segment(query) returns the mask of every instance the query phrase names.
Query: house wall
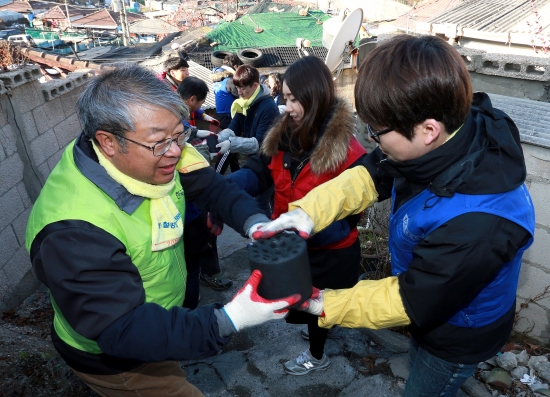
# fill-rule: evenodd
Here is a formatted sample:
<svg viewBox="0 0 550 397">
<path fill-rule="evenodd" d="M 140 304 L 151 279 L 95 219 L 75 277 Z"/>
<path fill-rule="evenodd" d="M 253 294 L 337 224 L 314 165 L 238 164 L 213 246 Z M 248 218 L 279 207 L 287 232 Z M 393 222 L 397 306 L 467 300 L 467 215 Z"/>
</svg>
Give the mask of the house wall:
<svg viewBox="0 0 550 397">
<path fill-rule="evenodd" d="M 37 79 L 41 77 L 40 68 L 33 66 L 0 74 L 0 240 L 2 244 L 0 251 L 0 312 L 14 307 L 36 290 L 39 284 L 32 272 L 28 253 L 25 247 L 25 228 L 32 204 L 36 199 L 48 175 L 59 159 L 64 147 L 75 137 L 81 128 L 75 112 L 75 105 L 77 97 L 88 78 L 88 73 L 70 73 L 67 79 L 54 80 L 40 85 Z"/>
</svg>

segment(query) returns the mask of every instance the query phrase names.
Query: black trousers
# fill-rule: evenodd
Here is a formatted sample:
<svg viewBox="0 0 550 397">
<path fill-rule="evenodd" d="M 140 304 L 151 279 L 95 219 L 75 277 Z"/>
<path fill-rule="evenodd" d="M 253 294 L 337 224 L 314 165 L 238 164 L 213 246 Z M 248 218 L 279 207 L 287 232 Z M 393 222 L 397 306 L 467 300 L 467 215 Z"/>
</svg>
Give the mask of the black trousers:
<svg viewBox="0 0 550 397">
<path fill-rule="evenodd" d="M 187 275 L 186 290 L 183 307 L 193 309 L 198 306 L 200 291 L 200 274 L 214 275 L 220 272 L 219 260 L 217 249 L 217 236 L 211 233 L 207 225 L 207 211 L 202 211 L 200 215 L 192 221 L 184 225 L 184 254 L 187 270 Z"/>
<path fill-rule="evenodd" d="M 333 250 L 318 250 L 308 249 L 308 253 L 313 286 L 322 289 L 328 288 L 335 289 L 351 288 L 356 284 L 358 279 L 361 260 L 359 239 L 358 239 L 349 247 Z M 318 326 L 318 317 L 298 310 L 290 310 L 289 314 L 286 318 L 286 323 L 297 324 L 307 324 L 309 335 L 310 352 L 316 359 L 321 359 L 324 353 L 324 347 L 329 329 L 323 329 Z"/>
</svg>

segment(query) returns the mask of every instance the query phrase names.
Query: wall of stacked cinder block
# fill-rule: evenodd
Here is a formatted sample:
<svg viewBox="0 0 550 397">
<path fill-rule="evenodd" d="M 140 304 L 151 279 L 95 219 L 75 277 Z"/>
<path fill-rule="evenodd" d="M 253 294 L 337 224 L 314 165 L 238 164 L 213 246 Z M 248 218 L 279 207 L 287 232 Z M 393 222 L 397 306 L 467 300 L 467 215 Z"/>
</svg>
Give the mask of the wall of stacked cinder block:
<svg viewBox="0 0 550 397">
<path fill-rule="evenodd" d="M 0 73 L 0 241 L 2 246 L 0 250 L 0 311 L 12 308 L 36 290 L 39 284 L 32 272 L 28 253 L 25 248 L 25 228 L 31 207 L 47 177 L 61 156 L 63 148 L 77 135 L 81 128 L 75 112 L 75 104 L 80 91 L 89 78 L 89 73 L 70 73 L 66 79 L 53 80 L 42 85 L 37 81 L 41 76 L 40 69 L 34 65 L 21 69 Z"/>
</svg>

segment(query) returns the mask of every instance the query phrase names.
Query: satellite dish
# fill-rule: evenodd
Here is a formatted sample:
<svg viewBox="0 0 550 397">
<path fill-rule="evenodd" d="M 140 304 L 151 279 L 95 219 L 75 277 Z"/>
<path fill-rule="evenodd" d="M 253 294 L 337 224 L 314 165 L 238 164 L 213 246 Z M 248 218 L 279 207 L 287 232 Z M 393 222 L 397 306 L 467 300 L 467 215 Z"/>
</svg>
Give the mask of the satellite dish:
<svg viewBox="0 0 550 397">
<path fill-rule="evenodd" d="M 346 56 L 351 55 L 352 59 L 352 68 L 355 68 L 356 57 L 358 52 L 353 43 L 358 34 L 363 18 L 363 12 L 361 8 L 357 8 L 347 15 L 341 24 L 338 23 L 339 18 L 334 18 L 324 23 L 323 41 L 323 45 L 328 48 L 328 52 L 325 63 L 332 72 L 337 72 L 337 77 L 343 68 L 343 61 Z M 336 32 L 332 35 L 331 30 Z"/>
</svg>

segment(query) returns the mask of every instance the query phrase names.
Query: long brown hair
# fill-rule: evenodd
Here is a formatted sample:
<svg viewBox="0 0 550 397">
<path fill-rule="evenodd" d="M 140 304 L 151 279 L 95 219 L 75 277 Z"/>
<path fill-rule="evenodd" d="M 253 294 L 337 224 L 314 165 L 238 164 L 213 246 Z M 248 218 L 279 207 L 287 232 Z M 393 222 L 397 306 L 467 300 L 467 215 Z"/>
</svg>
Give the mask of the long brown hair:
<svg viewBox="0 0 550 397">
<path fill-rule="evenodd" d="M 331 72 L 321 59 L 313 56 L 307 56 L 293 63 L 284 73 L 283 80 L 296 100 L 300 103 L 304 110 L 304 115 L 301 121 L 296 123 L 287 115 L 283 124 L 283 128 L 288 128 L 300 145 L 298 152 L 307 152 L 312 148 L 316 140 L 323 121 L 330 109 L 336 103 L 336 97 L 335 88 Z"/>
</svg>

